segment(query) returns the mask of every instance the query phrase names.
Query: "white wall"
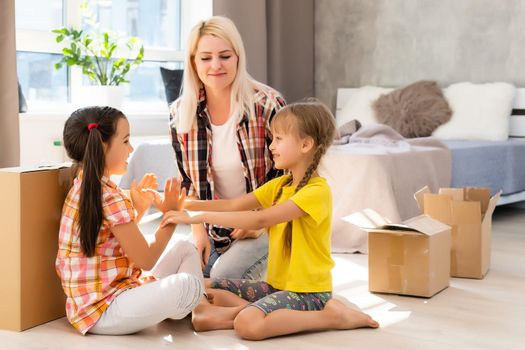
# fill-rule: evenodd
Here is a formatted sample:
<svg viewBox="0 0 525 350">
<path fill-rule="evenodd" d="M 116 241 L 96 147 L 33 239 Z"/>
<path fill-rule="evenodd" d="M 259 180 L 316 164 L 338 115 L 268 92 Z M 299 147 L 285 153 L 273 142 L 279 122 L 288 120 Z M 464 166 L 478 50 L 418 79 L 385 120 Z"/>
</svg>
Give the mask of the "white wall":
<svg viewBox="0 0 525 350">
<path fill-rule="evenodd" d="M 61 141 L 64 122 L 67 118 L 67 114 L 62 115 L 50 114 L 20 114 L 20 165 L 23 166 L 47 164 L 65 161 L 65 152 L 61 146 L 54 146 L 53 142 L 57 140 Z M 127 116 L 130 122 L 131 130 L 131 142 L 134 147 L 145 140 L 150 139 L 169 138 L 169 119 L 167 115 L 153 114 L 129 114 L 128 112 Z"/>
</svg>

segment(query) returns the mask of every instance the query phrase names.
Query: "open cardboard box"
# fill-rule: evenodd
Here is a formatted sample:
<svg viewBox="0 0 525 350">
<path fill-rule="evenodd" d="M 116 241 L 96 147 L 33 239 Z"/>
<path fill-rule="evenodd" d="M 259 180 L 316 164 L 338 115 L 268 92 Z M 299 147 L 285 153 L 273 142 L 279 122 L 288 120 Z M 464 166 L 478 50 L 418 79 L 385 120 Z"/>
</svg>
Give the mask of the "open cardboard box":
<svg viewBox="0 0 525 350">
<path fill-rule="evenodd" d="M 19 331 L 65 316 L 65 296 L 55 269 L 55 261 L 57 253 L 59 229 L 62 207 L 71 183 L 71 168 L 57 166 L 55 167 L 9 168 L 0 169 L 0 275 L 2 279 L 0 286 L 0 328 Z"/>
<path fill-rule="evenodd" d="M 488 271 L 490 265 L 491 251 L 491 231 L 492 215 L 500 196 L 500 192 L 490 198 L 490 188 L 441 188 L 438 193 L 431 193 L 427 186 L 415 193 L 415 197 L 422 212 L 452 227 L 451 266 L 450 274 L 454 277 L 483 278 Z"/>
<path fill-rule="evenodd" d="M 367 209 L 342 218 L 368 232 L 368 249 L 369 291 L 376 292 L 399 294 L 426 297 L 430 297 L 449 286 L 451 232 L 450 227 L 426 215 L 418 216 L 405 221 L 401 224 L 393 224 L 387 219 L 371 209 Z"/>
</svg>

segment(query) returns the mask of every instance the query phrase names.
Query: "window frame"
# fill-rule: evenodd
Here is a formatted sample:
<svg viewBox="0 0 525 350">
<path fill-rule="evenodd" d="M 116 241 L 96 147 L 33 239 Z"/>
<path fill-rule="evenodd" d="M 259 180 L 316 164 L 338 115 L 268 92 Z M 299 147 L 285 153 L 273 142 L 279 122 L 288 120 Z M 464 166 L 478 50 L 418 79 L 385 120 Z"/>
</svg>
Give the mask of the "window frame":
<svg viewBox="0 0 525 350">
<path fill-rule="evenodd" d="M 55 41 L 55 35 L 51 32 L 23 29 L 16 28 L 16 50 L 30 52 L 56 54 L 61 54 L 62 46 Z M 200 19 L 211 16 L 212 4 L 212 0 L 181 0 L 180 7 L 180 17 L 181 47 L 184 48 L 186 39 L 193 24 Z M 177 62 L 183 62 L 185 58 L 185 54 L 183 50 L 155 47 L 144 46 L 144 61 Z M 80 28 L 82 19 L 80 9 L 80 4 L 83 0 L 63 0 L 63 26 L 68 27 Z M 82 84 L 83 77 L 80 67 L 68 67 L 68 89 L 69 95 L 67 104 L 60 104 L 52 103 L 50 109 L 60 110 L 69 109 L 71 102 L 71 97 Z M 160 102 L 136 102 L 124 101 L 123 110 L 132 110 L 135 112 L 146 112 L 154 114 L 163 113 L 169 111 L 167 105 L 164 101 Z M 40 103 L 37 104 L 41 106 L 36 109 L 31 108 L 31 113 L 38 113 L 43 111 Z"/>
</svg>

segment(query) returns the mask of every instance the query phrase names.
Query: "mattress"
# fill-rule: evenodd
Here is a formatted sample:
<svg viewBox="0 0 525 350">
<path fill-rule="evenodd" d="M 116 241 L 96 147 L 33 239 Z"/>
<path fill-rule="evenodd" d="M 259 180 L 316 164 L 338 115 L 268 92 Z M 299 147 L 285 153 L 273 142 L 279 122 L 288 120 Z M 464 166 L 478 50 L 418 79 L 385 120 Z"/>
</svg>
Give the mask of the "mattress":
<svg viewBox="0 0 525 350">
<path fill-rule="evenodd" d="M 501 190 L 503 197 L 525 191 L 525 138 L 510 138 L 506 141 L 464 141 L 454 140 L 442 141 L 451 149 L 452 159 L 452 187 L 490 187 L 492 195 Z"/>
</svg>

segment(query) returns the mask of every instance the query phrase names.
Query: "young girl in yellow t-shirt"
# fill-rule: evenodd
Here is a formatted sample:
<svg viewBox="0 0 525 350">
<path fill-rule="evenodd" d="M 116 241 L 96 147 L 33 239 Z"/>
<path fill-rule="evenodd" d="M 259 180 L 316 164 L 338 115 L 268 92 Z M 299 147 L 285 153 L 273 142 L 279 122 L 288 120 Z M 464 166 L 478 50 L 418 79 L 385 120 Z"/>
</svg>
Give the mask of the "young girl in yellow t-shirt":
<svg viewBox="0 0 525 350">
<path fill-rule="evenodd" d="M 318 102 L 304 102 L 287 106 L 277 113 L 271 123 L 273 138 L 270 148 L 276 168 L 288 170 L 288 174 L 270 181 L 253 192 L 231 200 L 197 201 L 186 201 L 186 209 L 203 212 L 167 212 L 160 226 L 176 223 L 196 224 L 205 222 L 213 224 L 244 229 L 268 228 L 269 248 L 267 282 L 246 280 L 212 279 L 207 281 L 208 294 L 213 304 L 203 302 L 193 311 L 193 327 L 199 331 L 234 328 L 241 337 L 254 340 L 311 330 L 336 329 L 348 329 L 380 326 L 370 316 L 350 308 L 332 297 L 332 281 L 331 270 L 334 264 L 330 254 L 330 242 L 332 207 L 331 191 L 325 179 L 319 176 L 316 170 L 321 158 L 332 142 L 335 132 L 335 120 L 327 107 Z"/>
</svg>

